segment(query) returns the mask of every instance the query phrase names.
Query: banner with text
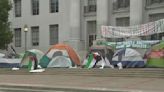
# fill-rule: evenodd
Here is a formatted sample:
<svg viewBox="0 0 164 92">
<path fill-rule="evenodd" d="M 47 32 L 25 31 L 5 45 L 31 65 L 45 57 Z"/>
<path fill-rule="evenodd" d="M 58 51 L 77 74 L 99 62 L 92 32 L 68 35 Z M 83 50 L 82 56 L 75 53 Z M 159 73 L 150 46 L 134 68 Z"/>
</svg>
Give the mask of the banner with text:
<svg viewBox="0 0 164 92">
<path fill-rule="evenodd" d="M 102 26 L 101 29 L 101 33 L 102 37 L 109 38 L 118 38 L 131 37 L 142 36 L 146 36 L 158 33 L 163 33 L 164 31 L 164 19 L 162 19 L 154 22 L 150 22 L 145 24 L 133 26 L 126 27 L 122 27 L 106 26 Z"/>
<path fill-rule="evenodd" d="M 156 44 L 160 42 L 159 40 L 149 41 L 139 40 L 141 41 L 131 41 L 117 42 L 105 42 L 98 45 L 104 45 L 102 44 L 109 46 L 115 47 L 116 49 L 125 48 L 123 47 L 132 48 L 142 48 L 146 49 L 149 48 L 154 44 Z"/>
</svg>

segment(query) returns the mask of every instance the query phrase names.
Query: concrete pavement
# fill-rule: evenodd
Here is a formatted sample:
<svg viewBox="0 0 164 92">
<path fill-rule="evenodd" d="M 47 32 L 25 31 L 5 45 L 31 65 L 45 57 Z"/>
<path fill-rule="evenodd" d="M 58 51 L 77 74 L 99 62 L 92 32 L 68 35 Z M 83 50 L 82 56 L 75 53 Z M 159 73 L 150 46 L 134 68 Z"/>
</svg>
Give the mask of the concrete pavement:
<svg viewBox="0 0 164 92">
<path fill-rule="evenodd" d="M 162 78 L 139 78 L 121 77 L 105 77 L 87 76 L 79 76 L 61 75 L 38 75 L 32 74 L 30 75 L 0 75 L 0 86 L 4 86 L 21 87 L 27 87 L 36 88 L 34 87 L 43 88 L 51 88 L 49 89 L 56 88 L 61 88 L 76 89 L 95 90 L 104 91 L 108 92 L 113 91 L 138 92 L 164 92 L 164 79 Z"/>
</svg>

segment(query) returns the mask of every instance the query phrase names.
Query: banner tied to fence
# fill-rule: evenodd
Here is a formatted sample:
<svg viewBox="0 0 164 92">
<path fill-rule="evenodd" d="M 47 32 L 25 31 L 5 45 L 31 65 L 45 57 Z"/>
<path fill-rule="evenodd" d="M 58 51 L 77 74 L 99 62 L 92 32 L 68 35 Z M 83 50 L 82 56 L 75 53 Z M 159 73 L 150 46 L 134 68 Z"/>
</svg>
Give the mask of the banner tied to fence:
<svg viewBox="0 0 164 92">
<path fill-rule="evenodd" d="M 164 19 L 162 19 L 154 22 L 150 22 L 145 24 L 133 26 L 126 27 L 122 27 L 106 26 L 102 26 L 101 29 L 101 33 L 102 37 L 109 38 L 118 38 L 131 37 L 142 36 L 146 36 L 158 33 L 164 33 Z"/>
</svg>

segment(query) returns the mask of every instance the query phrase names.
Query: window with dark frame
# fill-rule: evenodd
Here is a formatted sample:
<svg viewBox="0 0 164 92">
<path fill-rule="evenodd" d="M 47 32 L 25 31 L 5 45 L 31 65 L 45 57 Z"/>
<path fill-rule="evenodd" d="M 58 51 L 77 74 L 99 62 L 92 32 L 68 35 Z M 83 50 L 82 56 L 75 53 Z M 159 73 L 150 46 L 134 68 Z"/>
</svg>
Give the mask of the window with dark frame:
<svg viewBox="0 0 164 92">
<path fill-rule="evenodd" d="M 14 5 L 15 17 L 21 17 L 21 0 L 14 0 Z"/>
<path fill-rule="evenodd" d="M 115 10 L 127 8 L 130 6 L 130 0 L 114 0 L 113 5 L 113 9 Z"/>
<path fill-rule="evenodd" d="M 21 28 L 15 28 L 14 31 L 15 36 L 14 34 L 15 37 L 15 47 L 21 47 Z"/>
<path fill-rule="evenodd" d="M 50 2 L 50 13 L 54 13 L 59 12 L 59 0 L 49 0 Z"/>
<path fill-rule="evenodd" d="M 146 0 L 146 5 L 147 5 L 150 6 L 148 5 L 159 4 L 164 3 L 164 0 Z"/>
<path fill-rule="evenodd" d="M 119 18 L 116 18 L 116 26 L 124 26 L 122 27 L 126 26 L 129 26 L 130 24 L 130 18 L 128 17 L 123 17 Z M 124 41 L 124 38 L 116 38 L 114 39 L 109 39 L 112 41 L 121 42 L 119 41 Z"/>
<path fill-rule="evenodd" d="M 159 20 L 164 18 L 164 13 L 158 13 L 154 14 L 150 14 L 149 17 L 149 21 L 151 22 Z M 150 39 L 151 37 L 151 40 L 162 40 L 162 38 L 164 35 L 164 33 L 160 33 L 156 34 L 151 35 Z"/>
<path fill-rule="evenodd" d="M 35 27 L 31 27 L 31 32 L 32 40 L 31 43 L 32 41 L 32 46 L 39 46 L 39 26 L 33 26 Z"/>
<path fill-rule="evenodd" d="M 96 5 L 96 0 L 88 0 L 88 5 Z"/>
<path fill-rule="evenodd" d="M 53 45 L 58 43 L 59 35 L 59 31 L 58 33 L 59 27 L 59 25 L 57 24 L 53 25 L 50 25 L 49 28 L 50 33 L 49 31 L 50 35 L 50 45 Z"/>
<path fill-rule="evenodd" d="M 96 35 L 89 35 L 89 46 L 90 48 L 93 44 L 93 41 L 96 40 Z"/>
<path fill-rule="evenodd" d="M 151 0 L 151 4 L 160 3 L 164 2 L 164 0 Z"/>
<path fill-rule="evenodd" d="M 160 19 L 163 19 L 164 17 L 164 13 L 158 13 L 154 14 L 150 14 L 149 17 L 149 21 L 151 22 L 156 21 Z"/>
<path fill-rule="evenodd" d="M 118 0 L 118 8 L 126 8 L 130 6 L 130 0 Z"/>
<path fill-rule="evenodd" d="M 129 26 L 130 24 L 130 18 L 128 17 L 122 17 L 120 18 L 116 18 L 116 26 Z"/>
<path fill-rule="evenodd" d="M 39 0 L 31 0 L 32 6 L 32 15 L 39 15 Z"/>
</svg>

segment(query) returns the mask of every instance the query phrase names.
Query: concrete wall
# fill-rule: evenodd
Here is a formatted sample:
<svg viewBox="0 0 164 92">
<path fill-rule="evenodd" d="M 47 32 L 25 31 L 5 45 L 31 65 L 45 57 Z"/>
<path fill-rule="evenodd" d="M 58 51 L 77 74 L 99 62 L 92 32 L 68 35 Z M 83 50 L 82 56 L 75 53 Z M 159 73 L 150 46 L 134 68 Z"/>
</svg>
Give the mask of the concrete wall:
<svg viewBox="0 0 164 92">
<path fill-rule="evenodd" d="M 31 49 L 35 48 L 40 49 L 44 51 L 47 51 L 50 46 L 49 43 L 49 25 L 54 24 L 59 24 L 59 42 L 65 42 L 69 40 L 70 38 L 69 32 L 70 30 L 70 25 L 69 27 L 70 21 L 70 16 L 69 18 L 70 12 L 70 2 L 66 0 L 59 0 L 59 12 L 57 13 L 49 13 L 49 2 L 46 1 L 48 0 L 39 0 L 39 15 L 32 15 L 31 10 L 31 0 L 22 0 L 22 17 L 19 17 L 15 18 L 14 15 L 13 9 L 11 10 L 10 15 L 10 21 L 12 21 L 12 26 L 10 26 L 14 29 L 15 28 L 22 28 L 22 47 L 20 48 L 15 47 L 18 52 L 20 52 L 24 51 L 25 40 L 24 35 L 25 35 L 23 29 L 24 25 L 27 24 L 29 28 L 29 30 L 27 33 L 27 49 Z M 31 45 L 31 26 L 39 26 L 39 46 L 37 46 L 35 47 Z"/>
</svg>

